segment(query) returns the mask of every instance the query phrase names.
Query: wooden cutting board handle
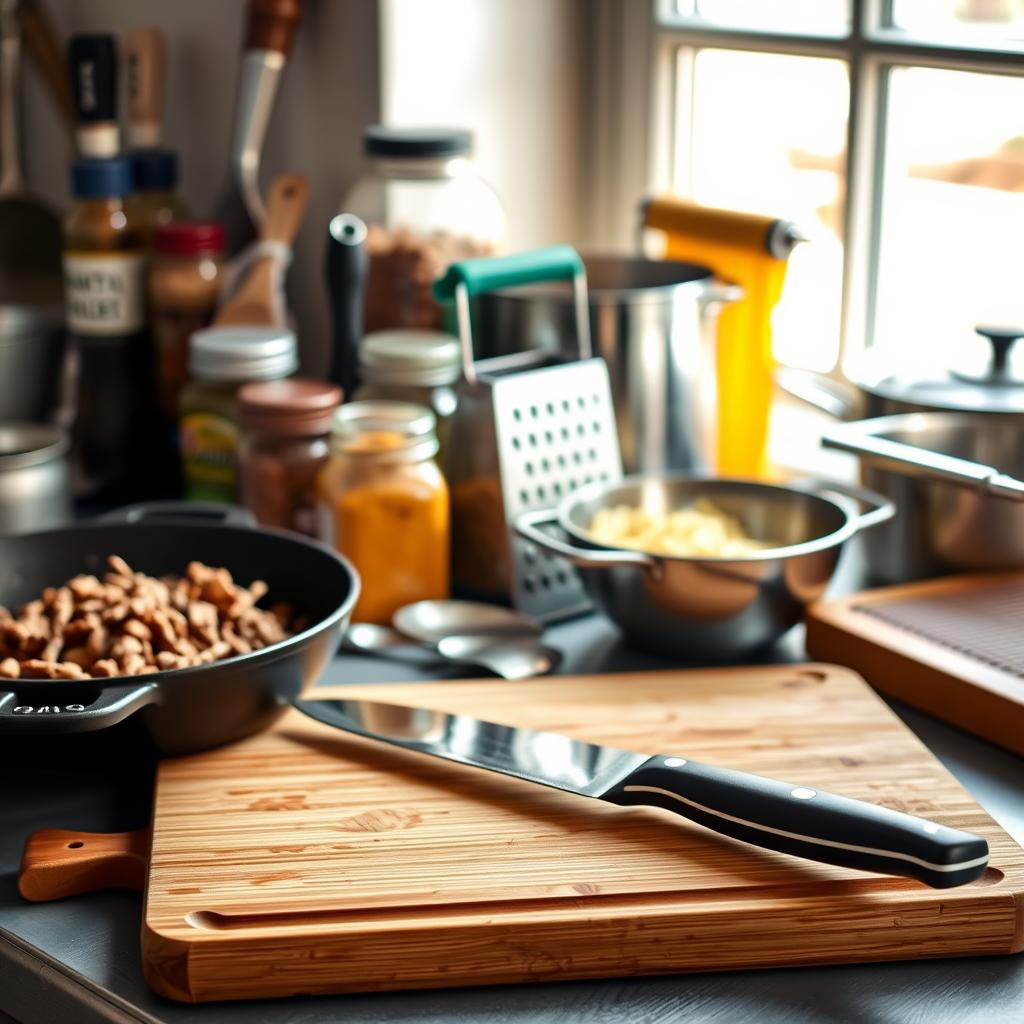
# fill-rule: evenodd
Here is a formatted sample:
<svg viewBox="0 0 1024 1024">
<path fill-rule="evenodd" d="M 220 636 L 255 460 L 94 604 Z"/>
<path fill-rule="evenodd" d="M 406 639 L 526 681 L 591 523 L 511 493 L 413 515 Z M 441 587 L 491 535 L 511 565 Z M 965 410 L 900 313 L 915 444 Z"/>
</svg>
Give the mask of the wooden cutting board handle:
<svg viewBox="0 0 1024 1024">
<path fill-rule="evenodd" d="M 18 878 L 19 891 L 25 899 L 36 902 L 49 901 L 88 892 L 115 888 L 140 890 L 144 888 L 148 864 L 151 835 L 149 826 L 135 831 L 120 833 L 95 833 L 50 829 L 37 830 L 27 837 Z"/>
</svg>

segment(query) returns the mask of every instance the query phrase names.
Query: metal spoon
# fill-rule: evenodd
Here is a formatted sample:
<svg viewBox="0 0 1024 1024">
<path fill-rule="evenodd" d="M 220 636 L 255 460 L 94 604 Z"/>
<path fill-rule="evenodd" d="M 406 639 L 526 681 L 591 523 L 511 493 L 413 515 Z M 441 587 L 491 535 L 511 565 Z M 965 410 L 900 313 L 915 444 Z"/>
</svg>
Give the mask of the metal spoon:
<svg viewBox="0 0 1024 1024">
<path fill-rule="evenodd" d="M 561 657 L 558 651 L 541 645 L 534 638 L 524 637 L 445 636 L 437 644 L 412 641 L 395 629 L 368 623 L 355 623 L 350 626 L 343 640 L 343 647 L 357 653 L 387 657 L 422 665 L 434 665 L 447 662 L 486 668 L 503 678 L 518 679 L 547 673 L 557 665 Z"/>
<path fill-rule="evenodd" d="M 421 643 L 410 638 L 390 627 L 369 623 L 351 623 L 342 639 L 342 648 L 356 653 L 395 658 L 399 660 L 425 665 L 434 665 L 445 660 L 434 645 Z"/>
<path fill-rule="evenodd" d="M 480 602 L 453 600 L 425 600 L 401 607 L 393 616 L 393 624 L 401 633 L 421 641 L 435 644 L 451 636 L 471 637 L 469 636 L 536 638 L 543 634 L 543 625 L 522 613 L 509 608 Z"/>
<path fill-rule="evenodd" d="M 542 644 L 532 637 L 497 637 L 455 635 L 442 638 L 436 645 L 437 651 L 450 660 L 481 666 L 489 669 L 497 675 L 509 680 L 522 679 L 546 674 L 554 669 L 560 661 L 560 652 Z"/>
</svg>

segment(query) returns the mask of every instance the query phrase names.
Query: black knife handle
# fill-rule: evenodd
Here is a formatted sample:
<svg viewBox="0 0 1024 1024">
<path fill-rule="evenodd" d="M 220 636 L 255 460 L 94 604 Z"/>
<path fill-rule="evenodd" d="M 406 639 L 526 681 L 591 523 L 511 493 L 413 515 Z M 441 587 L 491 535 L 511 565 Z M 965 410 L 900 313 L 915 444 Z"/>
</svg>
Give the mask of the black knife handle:
<svg viewBox="0 0 1024 1024">
<path fill-rule="evenodd" d="M 988 862 L 988 843 L 982 837 L 884 807 L 801 786 L 667 755 L 652 757 L 601 797 L 618 805 L 650 805 L 673 811 L 714 831 L 762 847 L 821 862 L 885 874 L 913 877 L 935 888 L 948 888 L 972 882 L 982 874 Z"/>
</svg>

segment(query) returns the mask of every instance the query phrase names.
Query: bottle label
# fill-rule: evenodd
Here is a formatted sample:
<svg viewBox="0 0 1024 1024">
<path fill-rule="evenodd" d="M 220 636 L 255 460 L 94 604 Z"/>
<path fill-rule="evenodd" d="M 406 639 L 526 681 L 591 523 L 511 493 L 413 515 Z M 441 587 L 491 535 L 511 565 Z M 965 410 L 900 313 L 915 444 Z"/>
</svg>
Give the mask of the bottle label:
<svg viewBox="0 0 1024 1024">
<path fill-rule="evenodd" d="M 181 423 L 181 444 L 186 499 L 234 503 L 237 499 L 237 456 L 239 432 L 235 424 L 225 417 L 209 413 L 192 413 L 183 417 Z"/>
<path fill-rule="evenodd" d="M 142 329 L 145 322 L 144 289 L 145 260 L 141 253 L 66 253 L 64 257 L 64 274 L 67 324 L 72 333 L 83 336 L 108 337 L 130 335 Z"/>
</svg>

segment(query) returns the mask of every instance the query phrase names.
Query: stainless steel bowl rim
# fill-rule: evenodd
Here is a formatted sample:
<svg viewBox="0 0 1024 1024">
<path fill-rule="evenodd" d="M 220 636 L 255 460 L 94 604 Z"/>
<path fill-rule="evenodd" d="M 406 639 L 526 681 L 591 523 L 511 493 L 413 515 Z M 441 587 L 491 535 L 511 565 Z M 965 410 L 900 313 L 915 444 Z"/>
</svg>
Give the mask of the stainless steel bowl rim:
<svg viewBox="0 0 1024 1024">
<path fill-rule="evenodd" d="M 771 484 L 747 478 L 674 473 L 657 475 L 645 474 L 628 476 L 612 482 L 595 481 L 573 491 L 558 504 L 556 514 L 560 527 L 574 539 L 600 551 L 641 555 L 664 562 L 733 564 L 771 561 L 815 553 L 843 544 L 860 530 L 858 518 L 846 505 L 825 496 L 821 492 L 828 493 L 829 481 L 791 481 L 789 485 Z M 744 556 L 678 556 L 646 551 L 642 549 L 613 547 L 598 542 L 588 533 L 575 526 L 570 519 L 570 513 L 582 502 L 604 497 L 611 492 L 651 481 L 667 484 L 692 483 L 708 487 L 709 492 L 717 486 L 738 484 L 765 491 L 796 493 L 831 505 L 843 515 L 843 525 L 836 531 L 798 544 L 763 549 Z M 835 495 L 844 497 L 837 482 Z"/>
<path fill-rule="evenodd" d="M 61 458 L 67 452 L 69 445 L 68 435 L 61 428 L 52 425 L 24 422 L 0 422 L 0 473 L 42 464 Z M 17 445 L 18 450 L 4 451 Z"/>
</svg>

